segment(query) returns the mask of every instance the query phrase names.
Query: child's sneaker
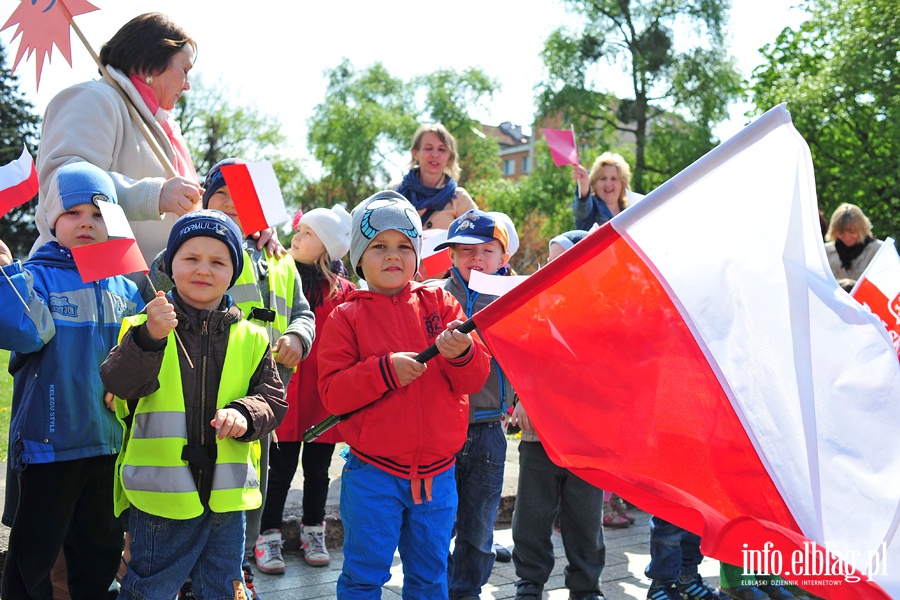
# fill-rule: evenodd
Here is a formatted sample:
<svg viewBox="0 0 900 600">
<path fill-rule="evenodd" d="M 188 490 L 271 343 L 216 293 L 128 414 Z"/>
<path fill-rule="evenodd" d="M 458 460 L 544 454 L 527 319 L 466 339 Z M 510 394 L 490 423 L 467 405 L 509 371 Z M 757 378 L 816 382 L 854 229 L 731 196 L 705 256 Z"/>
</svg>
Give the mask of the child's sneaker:
<svg viewBox="0 0 900 600">
<path fill-rule="evenodd" d="M 694 578 L 686 582 L 679 580 L 677 586 L 680 592 L 686 600 L 716 600 L 728 597 L 711 587 L 698 573 Z"/>
<path fill-rule="evenodd" d="M 285 572 L 285 563 L 282 556 L 282 550 L 283 544 L 281 531 L 276 529 L 272 529 L 264 532 L 259 536 L 254 550 L 254 554 L 257 566 L 261 572 L 268 574 L 281 574 Z"/>
<path fill-rule="evenodd" d="M 681 594 L 675 581 L 665 581 L 653 580 L 647 594 L 647 600 L 682 600 Z"/>
<path fill-rule="evenodd" d="M 300 537 L 305 560 L 310 566 L 327 566 L 330 562 L 330 557 L 325 544 L 325 524 L 323 521 L 320 525 L 312 526 L 301 525 Z"/>
</svg>

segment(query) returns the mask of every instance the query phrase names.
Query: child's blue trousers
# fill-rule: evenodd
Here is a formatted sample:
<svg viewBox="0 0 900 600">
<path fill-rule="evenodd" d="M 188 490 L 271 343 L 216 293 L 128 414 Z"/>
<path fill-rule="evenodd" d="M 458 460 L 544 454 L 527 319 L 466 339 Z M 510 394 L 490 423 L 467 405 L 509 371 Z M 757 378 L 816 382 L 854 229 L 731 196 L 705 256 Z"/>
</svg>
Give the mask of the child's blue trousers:
<svg viewBox="0 0 900 600">
<path fill-rule="evenodd" d="M 432 501 L 427 501 L 423 490 L 421 504 L 414 504 L 410 481 L 385 472 L 348 453 L 342 479 L 340 504 L 342 521 L 344 528 L 343 569 L 337 583 L 337 597 L 341 600 L 373 600 L 382 598 L 382 586 L 389 580 L 394 553 L 398 548 L 403 566 L 403 598 L 420 600 L 447 599 L 447 557 L 457 506 L 455 467 L 433 477 Z"/>
</svg>

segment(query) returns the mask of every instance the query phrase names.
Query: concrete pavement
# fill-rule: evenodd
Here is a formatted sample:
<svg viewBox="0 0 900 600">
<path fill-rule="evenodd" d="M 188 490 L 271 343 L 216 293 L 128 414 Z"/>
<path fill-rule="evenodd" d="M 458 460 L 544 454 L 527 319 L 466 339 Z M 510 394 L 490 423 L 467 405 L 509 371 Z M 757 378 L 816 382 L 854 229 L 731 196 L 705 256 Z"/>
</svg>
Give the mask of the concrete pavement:
<svg viewBox="0 0 900 600">
<path fill-rule="evenodd" d="M 343 533 L 339 511 L 340 475 L 343 462 L 336 450 L 330 470 L 331 480 L 326 513 L 327 546 L 333 559 L 328 567 L 312 567 L 307 565 L 299 552 L 299 524 L 302 511 L 302 475 L 298 469 L 285 509 L 285 522 L 283 530 L 287 571 L 284 575 L 267 575 L 256 572 L 255 585 L 261 600 L 317 600 L 335 597 L 336 582 L 341 570 L 343 558 L 341 547 Z M 605 529 L 607 560 L 602 579 L 601 589 L 610 600 L 645 599 L 649 581 L 642 574 L 649 561 L 649 515 L 639 510 L 633 510 L 637 523 L 626 529 Z M 505 468 L 503 497 L 495 529 L 495 540 L 511 550 L 513 545 L 510 526 L 518 480 L 518 440 L 510 440 Z M 490 581 L 481 594 L 481 600 L 514 598 L 517 577 L 512 563 L 495 563 Z M 556 563 L 543 597 L 551 600 L 562 600 L 568 597 L 563 574 L 566 562 L 560 534 L 555 532 L 553 538 Z M 382 599 L 401 598 L 402 568 L 399 555 L 395 555 L 392 577 L 383 590 Z M 705 558 L 699 570 L 711 585 L 718 586 L 719 562 Z"/>
<path fill-rule="evenodd" d="M 343 461 L 336 450 L 330 470 L 332 480 L 327 501 L 327 545 L 333 559 L 328 567 L 309 567 L 299 552 L 299 526 L 302 509 L 302 475 L 299 468 L 286 503 L 284 528 L 285 556 L 288 568 L 284 575 L 266 575 L 256 571 L 255 580 L 256 590 L 262 600 L 313 600 L 334 598 L 336 582 L 341 570 L 343 558 L 341 548 L 343 533 L 339 512 L 340 478 Z M 649 560 L 649 515 L 635 509 L 636 524 L 626 529 L 606 529 L 607 561 L 602 578 L 601 589 L 610 600 L 645 599 L 649 581 L 642 574 Z M 495 540 L 511 550 L 513 544 L 510 523 L 518 480 L 518 440 L 510 440 L 507 454 L 503 496 L 495 530 Z M 517 577 L 512 563 L 496 563 L 489 583 L 482 591 L 481 600 L 514 598 Z M 562 600 L 568 597 L 563 574 L 566 562 L 559 533 L 553 533 L 553 540 L 556 563 L 543 597 L 552 600 Z M 396 555 L 391 577 L 381 596 L 386 599 L 401 597 L 402 581 L 402 566 Z M 718 561 L 706 558 L 700 567 L 701 574 L 713 585 L 718 585 Z M 5 556 L 9 529 L 0 525 L 0 552 Z M 5 490 L 5 468 L 0 468 L 0 496 Z"/>
</svg>

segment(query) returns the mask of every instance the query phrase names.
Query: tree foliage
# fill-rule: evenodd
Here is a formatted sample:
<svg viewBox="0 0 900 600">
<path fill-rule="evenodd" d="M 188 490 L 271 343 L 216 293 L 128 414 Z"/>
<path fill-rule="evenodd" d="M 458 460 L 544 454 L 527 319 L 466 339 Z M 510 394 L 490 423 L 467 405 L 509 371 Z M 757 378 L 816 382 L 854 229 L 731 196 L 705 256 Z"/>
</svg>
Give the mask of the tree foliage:
<svg viewBox="0 0 900 600">
<path fill-rule="evenodd" d="M 350 207 L 391 181 L 391 175 L 404 170 L 413 134 L 421 123 L 439 122 L 445 125 L 458 141 L 462 175 L 460 183 L 465 185 L 474 180 L 499 176 L 498 149 L 496 142 L 484 138 L 470 112 L 496 89 L 496 84 L 478 68 L 461 71 L 441 70 L 405 81 L 390 75 L 381 63 L 376 63 L 361 70 L 356 70 L 347 59 L 328 73 L 328 84 L 325 100 L 317 106 L 309 124 L 309 145 L 312 155 L 322 164 L 325 174 L 313 187 L 320 205 L 341 202 Z"/>
<path fill-rule="evenodd" d="M 635 165 L 632 186 L 636 191 L 645 192 L 679 172 L 676 165 L 687 165 L 714 146 L 712 127 L 727 117 L 727 105 L 742 94 L 742 78 L 724 49 L 724 25 L 730 4 L 724 0 L 565 0 L 571 11 L 584 18 L 584 24 L 578 32 L 560 28 L 549 36 L 542 54 L 548 76 L 539 89 L 539 111 L 541 118 L 561 115 L 589 140 L 610 143 L 609 128 L 618 133 L 618 139 L 633 143 Z M 621 65 L 631 83 L 632 98 L 615 99 L 602 77 L 601 68 L 604 64 Z M 675 34 L 696 37 L 696 43 L 684 49 L 679 49 Z M 662 133 L 661 147 L 656 147 L 658 130 Z"/>
<path fill-rule="evenodd" d="M 762 49 L 766 61 L 754 71 L 753 95 L 756 109 L 760 113 L 781 102 L 787 102 L 794 124 L 809 144 L 813 158 L 819 204 L 828 217 L 841 202 L 858 204 L 872 220 L 876 236 L 900 238 L 900 71 L 900 4 L 893 0 L 809 0 L 804 8 L 812 16 L 797 28 L 783 30 L 776 40 Z"/>
<path fill-rule="evenodd" d="M 6 48 L 0 45 L 0 164 L 6 164 L 20 157 L 23 145 L 27 147 L 32 156 L 36 156 L 36 142 L 39 126 L 39 117 L 33 113 L 33 104 L 26 100 L 19 89 L 18 77 L 6 66 Z M 29 202 L 12 210 L 0 220 L 0 238 L 9 246 L 14 257 L 25 259 L 38 235 L 34 223 L 34 213 L 37 202 L 37 196 Z"/>
<path fill-rule="evenodd" d="M 321 202 L 326 205 L 342 202 L 351 207 L 386 183 L 390 174 L 386 165 L 390 160 L 389 155 L 396 152 L 408 142 L 416 128 L 413 87 L 388 73 L 380 62 L 358 72 L 347 59 L 329 72 L 325 100 L 315 108 L 314 116 L 310 118 L 308 141 L 311 153 L 323 166 L 326 175 L 317 183 Z"/>
<path fill-rule="evenodd" d="M 180 126 L 201 180 L 216 163 L 226 158 L 235 157 L 251 161 L 268 161 L 272 163 L 281 187 L 286 204 L 294 206 L 299 204 L 307 182 L 303 174 L 300 161 L 284 152 L 286 138 L 281 130 L 281 125 L 276 117 L 259 113 L 255 107 L 236 103 L 232 100 L 233 94 L 226 88 L 213 88 L 205 86 L 201 80 L 195 79 L 190 92 L 179 99 L 173 114 Z"/>
</svg>

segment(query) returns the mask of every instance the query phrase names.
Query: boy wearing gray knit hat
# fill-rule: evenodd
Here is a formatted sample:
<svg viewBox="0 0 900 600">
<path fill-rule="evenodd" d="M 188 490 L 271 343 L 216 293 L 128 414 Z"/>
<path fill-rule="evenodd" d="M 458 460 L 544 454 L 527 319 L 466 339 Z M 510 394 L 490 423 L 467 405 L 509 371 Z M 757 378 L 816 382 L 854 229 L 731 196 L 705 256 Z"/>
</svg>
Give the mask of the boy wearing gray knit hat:
<svg viewBox="0 0 900 600">
<path fill-rule="evenodd" d="M 422 244 L 422 226 L 420 217 L 411 203 L 399 193 L 393 191 L 385 190 L 376 193 L 357 205 L 351 213 L 351 231 L 350 262 L 352 270 L 361 278 L 367 279 L 363 273 L 360 263 L 363 254 L 374 238 L 384 230 L 397 230 L 408 238 L 415 252 L 415 272 L 418 268 Z"/>
<path fill-rule="evenodd" d="M 337 426 L 348 446 L 345 451 L 346 466 L 341 481 L 341 516 L 345 531 L 343 569 L 337 583 L 337 597 L 380 597 L 382 584 L 390 578 L 390 564 L 398 547 L 404 567 L 404 595 L 413 598 L 447 598 L 447 555 L 456 514 L 455 454 L 467 440 L 468 395 L 482 388 L 490 369 L 490 357 L 478 337 L 458 331 L 466 315 L 450 292 L 411 281 L 416 272 L 421 251 L 421 221 L 414 207 L 400 194 L 384 190 L 363 201 L 351 214 L 351 266 L 365 279 L 369 289 L 354 291 L 328 315 L 318 340 L 318 383 L 323 405 L 332 414 L 347 415 Z M 422 350 L 434 344 L 439 354 L 427 365 L 416 360 L 414 350 Z"/>
</svg>

